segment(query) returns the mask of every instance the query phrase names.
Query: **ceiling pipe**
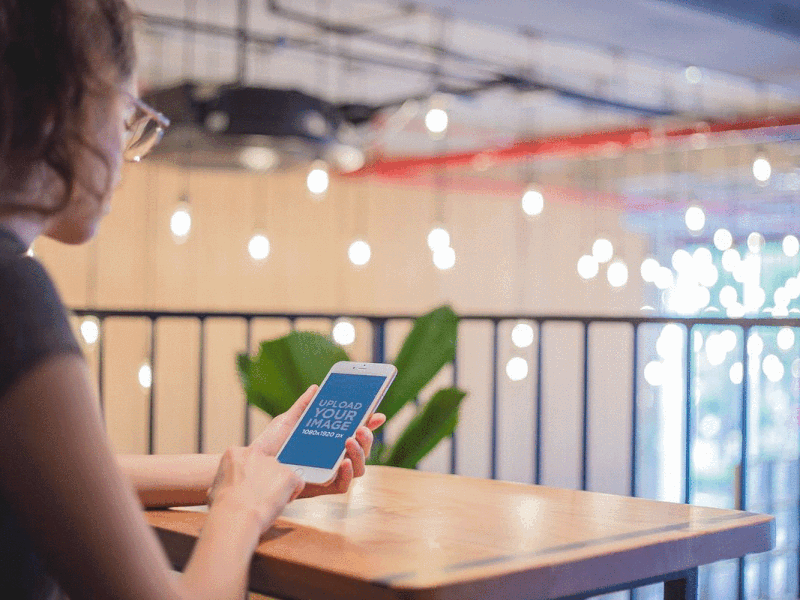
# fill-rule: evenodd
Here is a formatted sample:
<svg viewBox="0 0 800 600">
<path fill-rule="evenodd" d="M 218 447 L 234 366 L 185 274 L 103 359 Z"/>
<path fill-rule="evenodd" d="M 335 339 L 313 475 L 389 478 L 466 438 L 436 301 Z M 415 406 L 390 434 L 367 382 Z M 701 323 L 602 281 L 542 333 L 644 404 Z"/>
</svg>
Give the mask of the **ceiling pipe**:
<svg viewBox="0 0 800 600">
<path fill-rule="evenodd" d="M 696 135 L 706 136 L 705 141 L 709 144 L 716 140 L 727 143 L 731 143 L 730 136 L 741 133 L 767 138 L 785 135 L 784 129 L 800 126 L 800 114 L 783 115 L 710 122 L 701 122 L 672 129 L 653 127 L 626 128 L 609 131 L 591 132 L 574 135 L 545 137 L 518 141 L 504 147 L 483 149 L 426 156 L 391 158 L 378 158 L 350 176 L 378 175 L 384 177 L 398 179 L 408 178 L 435 168 L 447 167 L 478 168 L 484 169 L 501 164 L 528 160 L 535 157 L 566 158 L 575 158 L 606 153 L 613 156 L 625 149 L 644 150 L 663 146 L 687 143 Z"/>
</svg>

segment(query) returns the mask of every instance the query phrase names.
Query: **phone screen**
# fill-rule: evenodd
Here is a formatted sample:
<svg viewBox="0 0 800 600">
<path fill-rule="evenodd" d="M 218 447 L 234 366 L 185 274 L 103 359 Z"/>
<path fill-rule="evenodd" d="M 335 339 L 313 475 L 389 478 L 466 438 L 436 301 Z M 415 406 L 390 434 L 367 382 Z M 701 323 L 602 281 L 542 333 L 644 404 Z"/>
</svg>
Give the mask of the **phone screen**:
<svg viewBox="0 0 800 600">
<path fill-rule="evenodd" d="M 287 464 L 329 469 L 334 467 L 345 447 L 345 440 L 354 434 L 356 429 L 386 380 L 386 376 L 330 373 L 290 438 L 277 457 L 278 461 Z"/>
</svg>

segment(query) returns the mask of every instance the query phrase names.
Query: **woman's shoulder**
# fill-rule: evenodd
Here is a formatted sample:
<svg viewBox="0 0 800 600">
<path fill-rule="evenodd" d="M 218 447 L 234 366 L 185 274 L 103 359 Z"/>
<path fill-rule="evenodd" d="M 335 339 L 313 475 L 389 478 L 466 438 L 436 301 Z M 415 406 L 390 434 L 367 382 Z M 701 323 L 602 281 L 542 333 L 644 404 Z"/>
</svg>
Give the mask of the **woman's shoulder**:
<svg viewBox="0 0 800 600">
<path fill-rule="evenodd" d="M 0 398 L 19 377 L 44 359 L 59 354 L 81 351 L 70 326 L 67 312 L 53 283 L 44 267 L 34 258 L 10 250 L 7 244 L 0 243 Z"/>
</svg>

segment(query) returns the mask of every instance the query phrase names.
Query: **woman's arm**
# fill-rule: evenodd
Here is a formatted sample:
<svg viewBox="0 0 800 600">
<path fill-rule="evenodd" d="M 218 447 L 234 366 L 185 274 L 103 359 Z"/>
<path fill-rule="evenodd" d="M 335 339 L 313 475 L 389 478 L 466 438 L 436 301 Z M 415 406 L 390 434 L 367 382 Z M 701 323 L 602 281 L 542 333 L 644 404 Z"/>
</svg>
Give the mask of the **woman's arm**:
<svg viewBox="0 0 800 600">
<path fill-rule="evenodd" d="M 133 488 L 121 472 L 105 436 L 87 366 L 79 356 L 67 355 L 46 360 L 21 377 L 0 400 L 0 492 L 15 512 L 50 571 L 71 599 L 105 598 L 152 600 L 194 598 L 242 598 L 251 556 L 260 535 L 301 485 L 290 471 L 262 453 L 239 450 L 228 452 L 222 460 L 214 507 L 182 577 L 175 578 L 159 541 L 144 519 Z"/>
<path fill-rule="evenodd" d="M 117 460 L 120 467 L 135 489 L 143 506 L 149 508 L 159 507 L 200 505 L 206 503 L 208 490 L 211 486 L 220 463 L 221 454 L 190 454 L 188 455 L 118 455 Z"/>
</svg>

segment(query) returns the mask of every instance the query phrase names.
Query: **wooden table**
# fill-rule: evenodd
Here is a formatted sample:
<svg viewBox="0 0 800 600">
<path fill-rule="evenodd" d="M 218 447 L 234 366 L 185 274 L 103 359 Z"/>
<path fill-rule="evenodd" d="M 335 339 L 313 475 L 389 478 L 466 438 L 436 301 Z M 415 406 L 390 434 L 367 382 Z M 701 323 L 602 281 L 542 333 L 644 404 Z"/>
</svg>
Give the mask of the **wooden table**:
<svg viewBox="0 0 800 600">
<path fill-rule="evenodd" d="M 295 501 L 261 541 L 251 567 L 250 586 L 253 591 L 285 598 L 332 600 L 436 599 L 529 600 L 591 595 L 657 581 L 667 581 L 666 596 L 694 598 L 697 566 L 773 548 L 773 518 L 766 515 L 659 502 L 649 500 L 420 472 L 386 467 L 371 467 L 346 495 Z M 184 567 L 205 518 L 203 512 L 149 511 L 146 516 L 159 535 L 177 569 Z"/>
</svg>

